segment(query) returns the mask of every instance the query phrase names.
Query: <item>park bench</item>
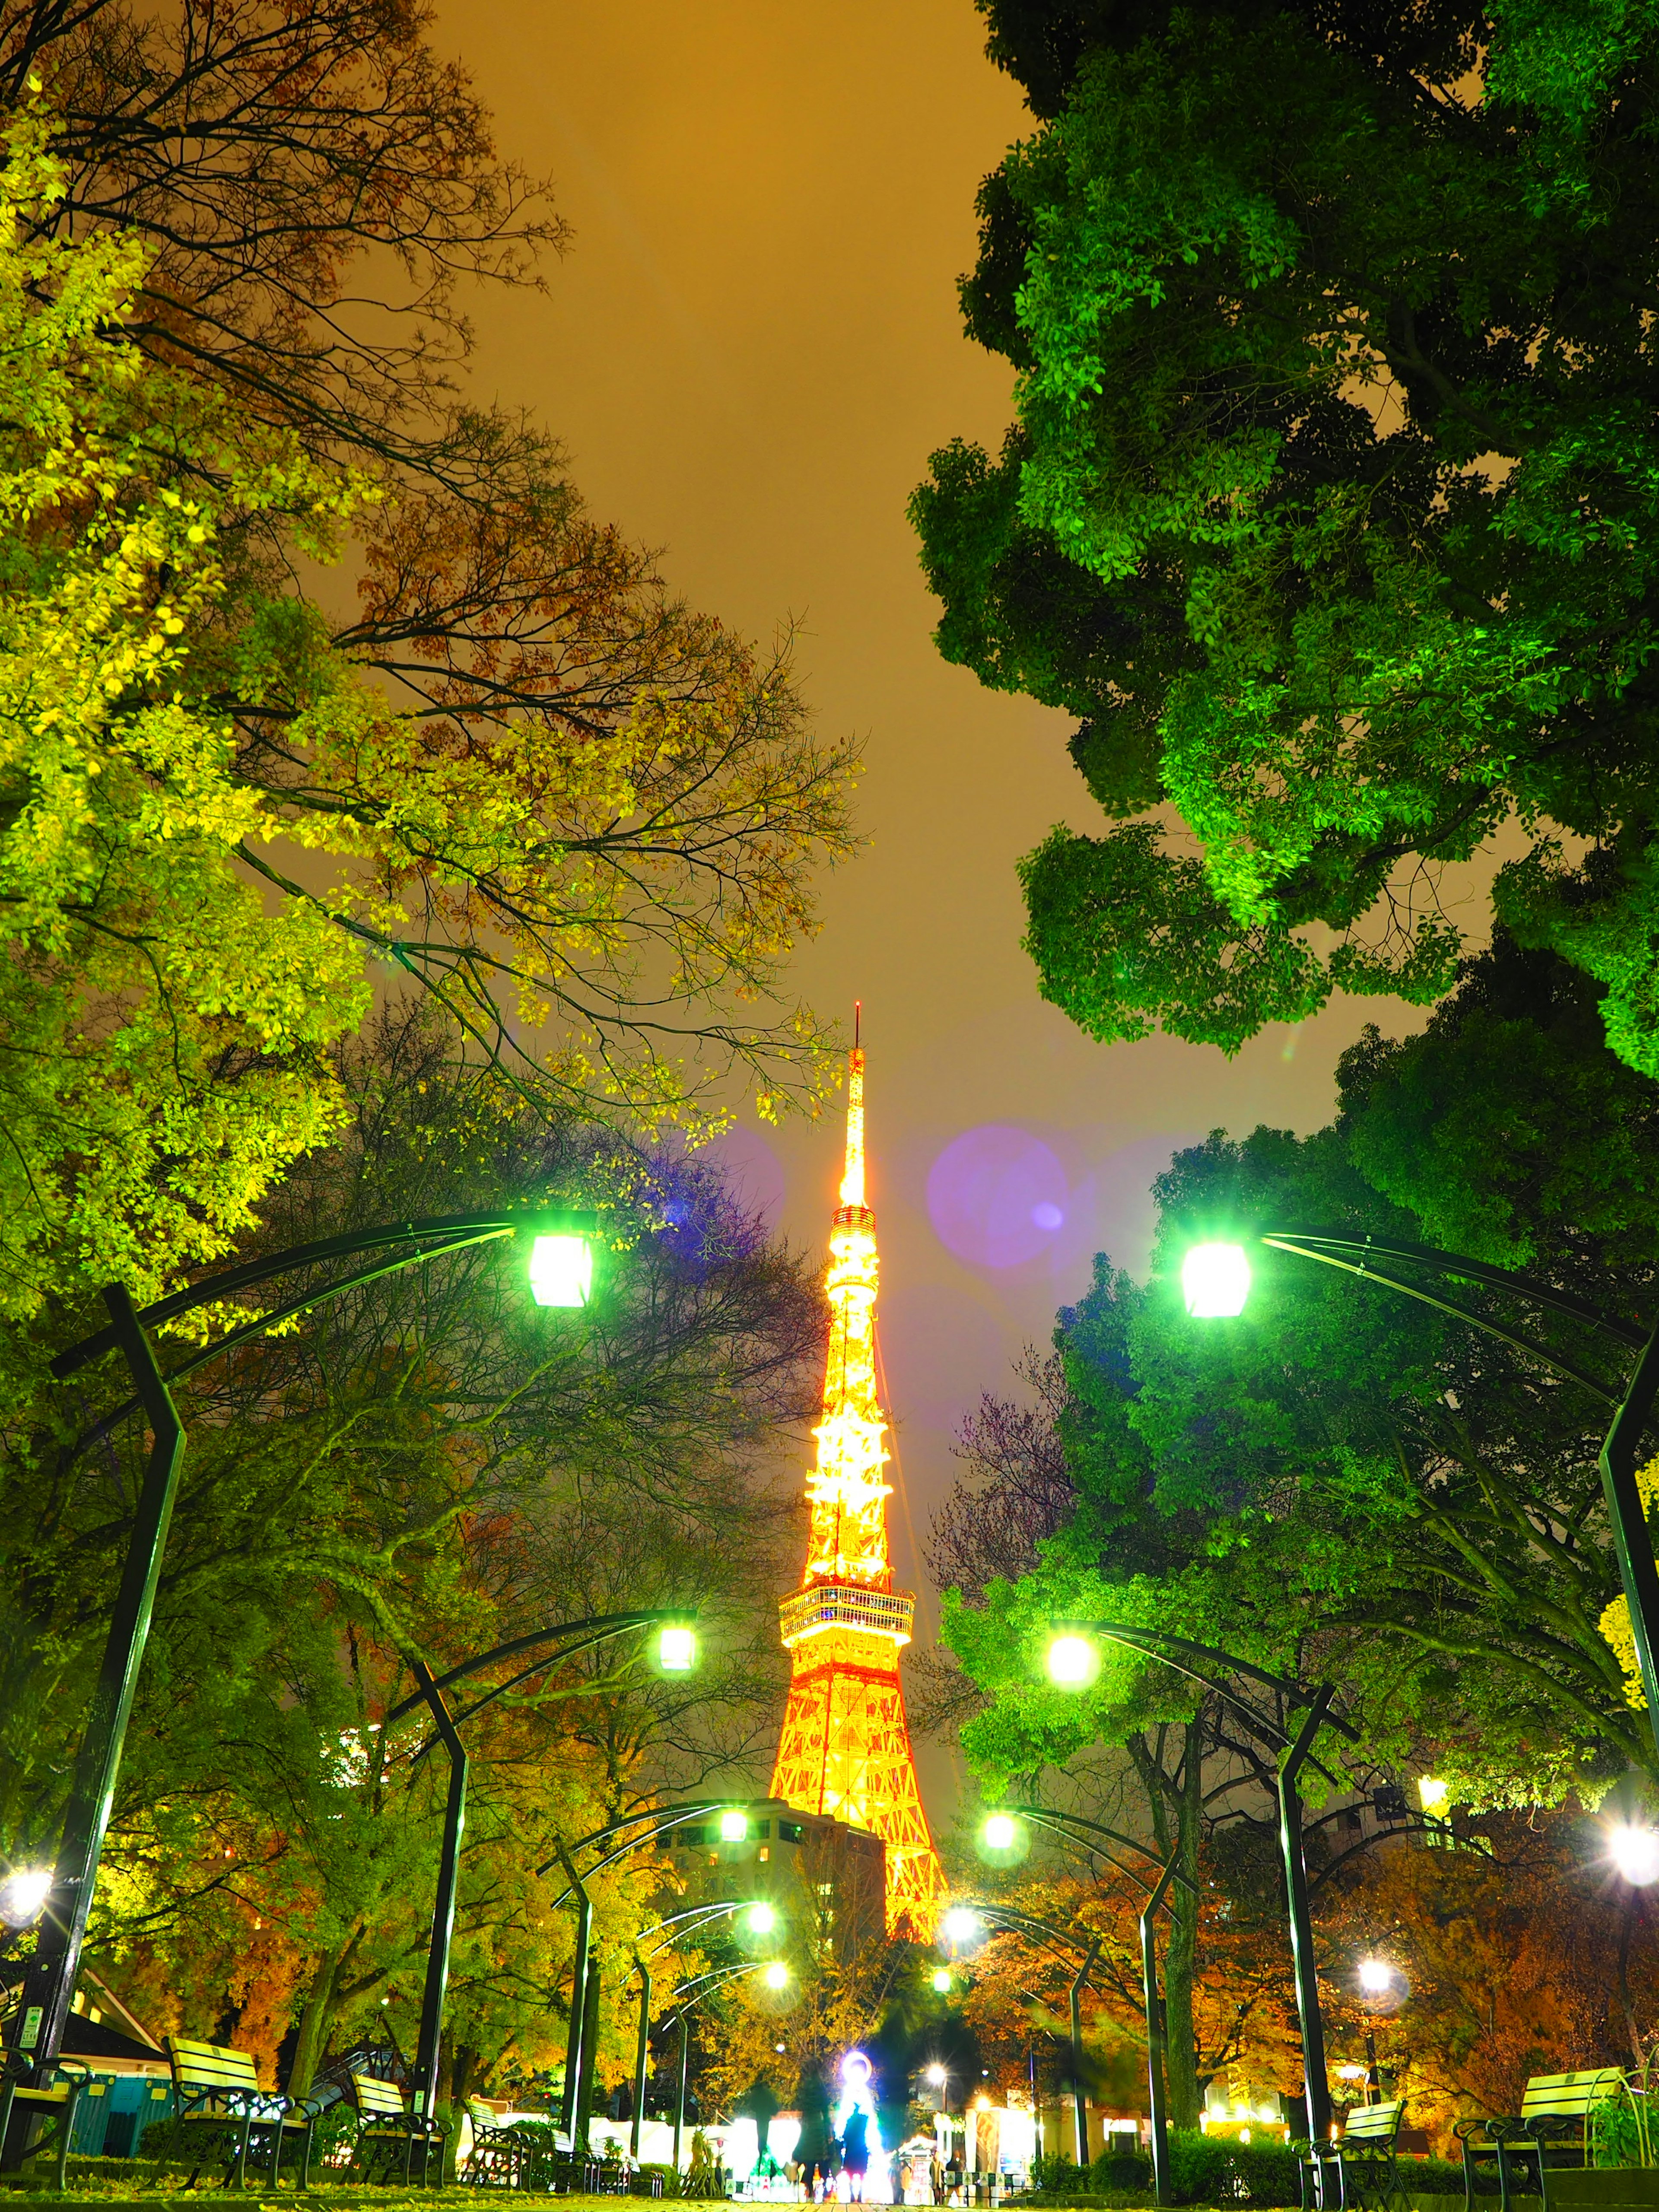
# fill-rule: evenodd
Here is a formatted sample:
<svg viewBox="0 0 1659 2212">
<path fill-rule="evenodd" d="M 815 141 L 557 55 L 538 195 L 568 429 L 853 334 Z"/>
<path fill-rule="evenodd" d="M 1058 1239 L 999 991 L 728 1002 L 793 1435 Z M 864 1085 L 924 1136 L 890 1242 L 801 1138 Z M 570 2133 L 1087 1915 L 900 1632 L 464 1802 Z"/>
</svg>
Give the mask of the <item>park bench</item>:
<svg viewBox="0 0 1659 2212">
<path fill-rule="evenodd" d="M 1300 2164 L 1303 2212 L 1310 2212 L 1310 2198 L 1326 2212 L 1388 2212 L 1388 2207 L 1403 2203 L 1404 2193 L 1397 2169 L 1398 2140 L 1406 2100 L 1399 2099 L 1352 2108 L 1345 2117 L 1340 2135 L 1307 2145 Z"/>
<path fill-rule="evenodd" d="M 5 2142 L 14 2118 L 19 2109 L 30 2113 L 40 2125 L 23 2157 L 32 2159 L 48 2150 L 56 2152 L 56 2186 L 61 2192 L 66 2185 L 66 2167 L 77 2114 L 83 2095 L 103 2096 L 106 2084 L 91 2081 L 88 2069 L 75 2061 L 59 2061 L 54 2071 L 60 2078 L 50 2086 L 35 2087 L 21 2081 L 9 2061 L 0 2089 L 0 2145 Z"/>
<path fill-rule="evenodd" d="M 297 2153 L 301 2162 L 301 2187 L 308 2187 L 313 2136 L 321 2106 L 260 2089 L 252 2057 L 229 2047 L 169 2037 L 165 2040 L 175 2091 L 176 2116 L 161 2155 L 165 2166 L 195 2160 L 187 2185 L 192 2187 L 205 2166 L 225 2159 L 223 2185 L 244 2186 L 249 2159 L 256 2156 L 275 2185 L 286 2154 Z"/>
<path fill-rule="evenodd" d="M 1462 2147 L 1467 2206 L 1474 2212 L 1476 2193 L 1479 2179 L 1495 2172 L 1502 2212 L 1510 2212 L 1512 2201 L 1535 2176 L 1535 2191 L 1548 2212 L 1548 2175 L 1553 2169 L 1589 2166 L 1593 2155 L 1589 2117 L 1595 2106 L 1614 2099 L 1627 2087 L 1622 2072 L 1616 2067 L 1532 2077 L 1525 2086 L 1520 2115 L 1471 2119 L 1456 2122 L 1454 2131 Z"/>
<path fill-rule="evenodd" d="M 349 2074 L 349 2097 L 360 2119 L 351 2148 L 352 2178 L 373 2185 L 400 2179 L 404 2185 L 442 2185 L 447 2127 L 413 2111 L 395 2084 L 354 2068 Z"/>
</svg>

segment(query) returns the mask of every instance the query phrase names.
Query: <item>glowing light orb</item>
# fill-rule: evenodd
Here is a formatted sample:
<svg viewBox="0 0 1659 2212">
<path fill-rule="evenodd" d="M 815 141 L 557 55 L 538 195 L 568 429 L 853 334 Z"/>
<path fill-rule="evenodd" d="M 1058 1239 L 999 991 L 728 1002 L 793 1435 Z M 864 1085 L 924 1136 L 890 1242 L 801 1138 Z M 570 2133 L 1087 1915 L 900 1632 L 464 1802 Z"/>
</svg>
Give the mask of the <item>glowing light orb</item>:
<svg viewBox="0 0 1659 2212">
<path fill-rule="evenodd" d="M 659 1666 L 665 1674 L 690 1673 L 695 1669 L 697 1658 L 696 1638 L 694 1630 L 686 1626 L 669 1626 L 661 1630 L 659 1646 Z"/>
<path fill-rule="evenodd" d="M 766 1966 L 762 1978 L 765 1986 L 771 1990 L 780 1990 L 787 1985 L 789 1978 L 789 1970 L 787 1965 L 781 1961 L 773 1961 Z"/>
<path fill-rule="evenodd" d="M 1394 1970 L 1386 1961 L 1369 1958 L 1360 1962 L 1358 1972 L 1361 1988 L 1369 1995 L 1384 1995 L 1392 1988 L 1394 1982 Z"/>
<path fill-rule="evenodd" d="M 750 1909 L 747 1916 L 746 1924 L 750 1931 L 756 1934 L 768 1934 L 773 1932 L 777 1924 L 777 1915 L 770 1905 L 763 1902 L 756 1905 Z"/>
<path fill-rule="evenodd" d="M 740 1842 L 746 1838 L 748 1832 L 748 1815 L 742 1809 L 728 1809 L 722 1812 L 720 1818 L 720 1836 L 722 1842 Z"/>
<path fill-rule="evenodd" d="M 1013 1848 L 1018 1839 L 1018 1827 L 1013 1817 L 1006 1814 L 992 1814 L 986 1820 L 981 1832 L 983 1842 L 988 1849 L 994 1850 L 1006 1850 Z"/>
<path fill-rule="evenodd" d="M 942 1923 L 944 1933 L 950 1941 L 959 1943 L 974 1941 L 981 1934 L 981 1924 L 978 1916 L 967 1907 L 956 1907 L 946 1912 Z"/>
<path fill-rule="evenodd" d="M 1609 1854 L 1620 1876 L 1632 1887 L 1646 1887 L 1659 1880 L 1659 1830 L 1621 1823 L 1610 1829 L 1608 1840 Z"/>
<path fill-rule="evenodd" d="M 52 1881 L 52 1869 L 46 1868 L 15 1869 L 0 1883 L 0 1921 L 17 1929 L 28 1925 L 39 1916 L 49 1896 Z"/>
<path fill-rule="evenodd" d="M 591 1246 L 585 1237 L 572 1235 L 537 1236 L 532 1243 L 529 1266 L 529 1278 L 532 1299 L 538 1306 L 564 1308 L 584 1307 L 588 1302 L 592 1288 L 593 1263 Z"/>
<path fill-rule="evenodd" d="M 942 1995 L 948 1994 L 952 1987 L 952 1978 L 948 1970 L 941 1968 L 934 1972 L 932 1977 L 932 1987 L 936 1993 Z"/>
<path fill-rule="evenodd" d="M 1069 1632 L 1053 1638 L 1047 1651 L 1047 1668 L 1051 1680 L 1059 1686 L 1071 1688 L 1085 1686 L 1094 1680 L 1099 1670 L 1099 1653 L 1089 1638 Z"/>
<path fill-rule="evenodd" d="M 1243 1313 L 1251 1285 L 1251 1272 L 1245 1249 L 1238 1244 L 1215 1243 L 1193 1247 L 1184 1257 L 1182 1272 L 1182 1291 L 1188 1316 L 1198 1318 L 1231 1318 Z"/>
<path fill-rule="evenodd" d="M 868 2084 L 872 2074 L 872 2064 L 866 2055 L 858 2049 L 848 2051 L 841 2062 L 840 2071 L 843 2081 L 854 2090 Z"/>
</svg>

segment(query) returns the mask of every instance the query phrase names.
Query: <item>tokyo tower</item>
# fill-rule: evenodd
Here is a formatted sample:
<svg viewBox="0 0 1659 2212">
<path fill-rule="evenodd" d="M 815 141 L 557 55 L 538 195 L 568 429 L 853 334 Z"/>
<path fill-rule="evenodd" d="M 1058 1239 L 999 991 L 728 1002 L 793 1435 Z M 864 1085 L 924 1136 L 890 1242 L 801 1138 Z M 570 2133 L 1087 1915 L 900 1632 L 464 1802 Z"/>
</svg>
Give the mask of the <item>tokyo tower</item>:
<svg viewBox="0 0 1659 2212">
<path fill-rule="evenodd" d="M 894 1589 L 887 1541 L 884 1420 L 877 1394 L 874 1329 L 878 1265 L 873 1213 L 865 1201 L 864 1054 L 856 1042 L 850 1056 L 846 1154 L 825 1281 L 833 1318 L 816 1463 L 808 1482 L 811 1527 L 801 1589 L 780 1605 L 781 1640 L 792 1656 L 791 1687 L 771 1787 L 773 1798 L 870 1830 L 885 1844 L 887 1931 L 930 1942 L 945 1886 L 916 1782 L 898 1669 L 900 1650 L 911 1640 L 915 1597 Z"/>
</svg>

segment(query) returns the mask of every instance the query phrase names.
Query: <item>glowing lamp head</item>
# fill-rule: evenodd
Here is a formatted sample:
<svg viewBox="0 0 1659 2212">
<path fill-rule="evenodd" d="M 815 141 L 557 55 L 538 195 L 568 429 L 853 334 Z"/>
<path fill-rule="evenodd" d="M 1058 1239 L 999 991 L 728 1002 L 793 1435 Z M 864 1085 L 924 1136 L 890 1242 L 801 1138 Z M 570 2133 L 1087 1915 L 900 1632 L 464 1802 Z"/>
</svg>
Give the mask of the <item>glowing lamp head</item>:
<svg viewBox="0 0 1659 2212">
<path fill-rule="evenodd" d="M 1211 1243 L 1190 1248 L 1182 1265 L 1182 1285 L 1187 1312 L 1194 1318 L 1233 1318 L 1243 1313 L 1249 1291 L 1252 1274 L 1244 1247 L 1235 1243 Z"/>
<path fill-rule="evenodd" d="M 952 1978 L 948 1969 L 941 1968 L 934 1971 L 932 1977 L 932 1988 L 936 1994 L 944 1995 L 949 1994 L 952 1988 Z"/>
<path fill-rule="evenodd" d="M 1012 1816 L 1005 1813 L 994 1813 L 986 1819 L 981 1830 L 982 1840 L 987 1849 L 994 1851 L 1003 1851 L 1013 1849 L 1018 1839 L 1018 1826 Z"/>
<path fill-rule="evenodd" d="M 868 2086 L 873 2069 L 868 2057 L 861 2050 L 854 2049 L 848 2051 L 842 2060 L 840 2069 L 841 2075 L 849 2091 L 855 2094 Z"/>
<path fill-rule="evenodd" d="M 696 1636 L 694 1629 L 687 1625 L 667 1625 L 661 1630 L 659 1639 L 658 1662 L 660 1671 L 665 1674 L 688 1674 L 695 1670 L 698 1657 Z"/>
<path fill-rule="evenodd" d="M 1369 1996 L 1382 1996 L 1389 1993 L 1394 1984 L 1394 1970 L 1386 1961 L 1368 1957 L 1360 1962 L 1358 1972 L 1361 1989 Z"/>
<path fill-rule="evenodd" d="M 942 2088 L 947 2081 L 947 2073 L 945 2068 L 942 2065 L 935 2063 L 927 2067 L 926 2078 L 933 2087 Z"/>
<path fill-rule="evenodd" d="M 1420 1808 L 1424 1815 L 1434 1818 L 1444 1818 L 1449 1809 L 1450 1786 L 1446 1781 L 1428 1776 L 1419 1778 L 1418 1787 Z"/>
<path fill-rule="evenodd" d="M 0 1882 L 0 1921 L 14 1928 L 25 1928 L 37 1918 L 47 1901 L 52 1881 L 52 1869 L 15 1869 Z"/>
<path fill-rule="evenodd" d="M 746 1927 L 750 1932 L 759 1935 L 771 1934 L 777 1927 L 777 1914 L 770 1905 L 763 1901 L 750 1907 L 746 1916 Z"/>
<path fill-rule="evenodd" d="M 771 1990 L 779 1991 L 786 1987 L 789 1979 L 789 1969 L 783 1961 L 772 1961 L 765 1966 L 762 1978 L 765 1987 Z"/>
<path fill-rule="evenodd" d="M 745 1840 L 748 1834 L 748 1817 L 746 1812 L 739 1808 L 728 1808 L 720 1813 L 719 1826 L 720 1841 L 726 1843 L 735 1843 Z"/>
<path fill-rule="evenodd" d="M 977 1915 L 967 1907 L 955 1907 L 945 1915 L 942 1925 L 945 1935 L 951 1942 L 963 1943 L 975 1941 L 981 1932 L 981 1925 Z"/>
<path fill-rule="evenodd" d="M 531 1249 L 529 1278 L 532 1298 L 539 1307 L 580 1308 L 590 1302 L 593 1268 L 592 1248 L 587 1239 L 580 1235 L 556 1233 L 536 1236 Z"/>
<path fill-rule="evenodd" d="M 1085 1687 L 1095 1680 L 1099 1669 L 1099 1652 L 1090 1638 L 1073 1632 L 1066 1632 L 1053 1638 L 1047 1650 L 1047 1667 L 1050 1680 L 1057 1686 L 1067 1689 Z"/>
<path fill-rule="evenodd" d="M 1633 1887 L 1646 1887 L 1659 1880 L 1659 1831 L 1622 1822 L 1609 1830 L 1608 1852 L 1621 1879 Z"/>
</svg>

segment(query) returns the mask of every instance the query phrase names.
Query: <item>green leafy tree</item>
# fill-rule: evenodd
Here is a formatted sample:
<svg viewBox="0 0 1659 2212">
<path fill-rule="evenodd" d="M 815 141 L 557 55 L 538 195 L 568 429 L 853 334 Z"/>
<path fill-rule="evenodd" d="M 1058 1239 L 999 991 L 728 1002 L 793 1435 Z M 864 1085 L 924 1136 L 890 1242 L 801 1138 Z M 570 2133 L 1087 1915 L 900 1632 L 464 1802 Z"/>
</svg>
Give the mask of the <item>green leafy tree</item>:
<svg viewBox="0 0 1659 2212">
<path fill-rule="evenodd" d="M 1654 1138 L 1644 1112 L 1586 1127 L 1582 1104 L 1645 1088 L 1598 1042 L 1595 988 L 1560 961 L 1503 945 L 1480 959 L 1422 1036 L 1389 1047 L 1373 1036 L 1345 1060 L 1343 1117 L 1308 1139 L 1263 1129 L 1237 1144 L 1219 1135 L 1178 1158 L 1157 1187 L 1161 1217 L 1152 1278 L 1143 1288 L 1099 1261 L 1089 1293 L 1061 1317 L 1058 1338 L 1072 1398 L 1060 1425 L 1078 1510 L 1030 1576 L 988 1588 L 981 1613 L 957 1609 L 951 1640 L 1032 1733 L 1079 1726 L 1073 1707 L 1031 1675 L 1047 1623 L 1057 1617 L 1118 1617 L 1168 1626 L 1265 1664 L 1341 1683 L 1364 1729 L 1364 1756 L 1396 1771 L 1421 1758 L 1455 1780 L 1466 1802 L 1522 1804 L 1597 1795 L 1623 1768 L 1651 1766 L 1651 1745 L 1603 1626 L 1619 1584 L 1595 1467 L 1604 1412 L 1586 1393 L 1462 1324 L 1347 1276 L 1263 1250 L 1249 1309 L 1237 1322 L 1196 1324 L 1186 1315 L 1175 1279 L 1187 1243 L 1273 1223 L 1340 1226 L 1425 1241 L 1486 1213 L 1486 1248 L 1619 1312 L 1643 1311 L 1652 1294 L 1637 1195 L 1609 1221 L 1608 1190 L 1650 1188 Z M 1138 1663 L 1113 1662 L 1097 1698 L 1146 1694 Z M 1492 1314 L 1547 1333 L 1552 1326 L 1491 1296 Z M 1438 1100 L 1453 1103 L 1432 1147 L 1418 1143 Z M 1454 1102 L 1479 1097 L 1489 1110 L 1460 1119 Z M 984 1720 L 988 1750 L 1002 1722 Z"/>
<path fill-rule="evenodd" d="M 913 505 L 947 658 L 1079 717 L 1072 756 L 1114 828 L 1096 837 L 1056 830 L 1021 866 L 1043 994 L 1102 1040 L 1167 1030 L 1234 1050 L 1266 1022 L 1300 1020 L 1339 990 L 1434 1000 L 1452 984 L 1465 929 L 1438 901 L 1439 874 L 1518 823 L 1532 845 L 1497 874 L 1494 908 L 1523 941 L 1553 947 L 1601 983 L 1607 1039 L 1630 1067 L 1659 1073 L 1654 997 L 1654 381 L 1648 325 L 1655 275 L 1653 147 L 1627 120 L 1648 100 L 1659 54 L 1652 18 L 1607 8 L 1050 6 L 990 5 L 993 55 L 1024 77 L 1043 124 L 985 184 L 980 264 L 962 288 L 969 331 L 1018 368 L 1017 422 L 998 458 L 959 441 L 939 453 Z"/>
</svg>

